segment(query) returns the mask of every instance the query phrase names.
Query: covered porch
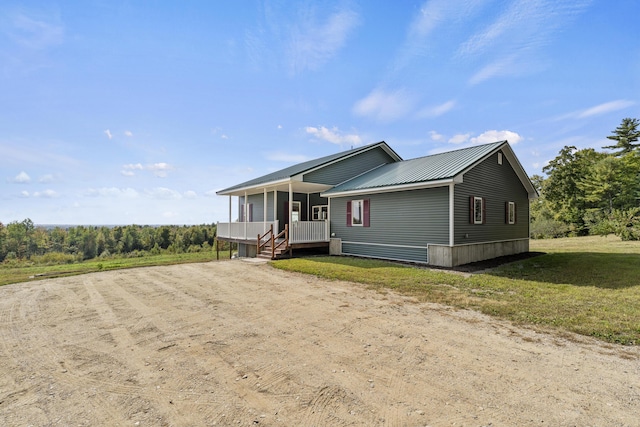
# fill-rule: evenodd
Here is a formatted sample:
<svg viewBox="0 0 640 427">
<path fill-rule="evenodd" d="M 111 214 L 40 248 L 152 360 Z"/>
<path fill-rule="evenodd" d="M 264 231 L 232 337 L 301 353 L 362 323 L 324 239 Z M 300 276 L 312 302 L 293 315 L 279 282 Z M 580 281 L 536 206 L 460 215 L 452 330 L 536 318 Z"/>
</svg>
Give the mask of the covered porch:
<svg viewBox="0 0 640 427">
<path fill-rule="evenodd" d="M 271 258 L 276 258 L 274 246 L 278 246 L 283 254 L 290 254 L 296 248 L 315 248 L 328 247 L 330 238 L 328 199 L 320 197 L 320 193 L 330 186 L 289 179 L 285 179 L 278 182 L 270 182 L 265 185 L 258 185 L 217 193 L 229 197 L 228 221 L 217 223 L 217 240 L 238 243 L 238 256 L 260 256 L 261 251 L 266 254 L 271 249 Z"/>
</svg>

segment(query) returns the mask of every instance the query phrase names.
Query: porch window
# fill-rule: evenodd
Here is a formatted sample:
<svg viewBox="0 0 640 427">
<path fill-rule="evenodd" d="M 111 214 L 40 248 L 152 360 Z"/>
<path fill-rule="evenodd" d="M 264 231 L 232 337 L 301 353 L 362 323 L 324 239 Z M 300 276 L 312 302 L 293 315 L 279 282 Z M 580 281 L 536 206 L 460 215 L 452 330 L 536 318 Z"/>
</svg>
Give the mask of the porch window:
<svg viewBox="0 0 640 427">
<path fill-rule="evenodd" d="M 481 197 L 471 196 L 470 199 L 470 224 L 484 224 L 486 221 L 486 207 L 485 198 Z"/>
<path fill-rule="evenodd" d="M 509 224 L 516 224 L 517 218 L 516 204 L 517 203 L 509 201 L 511 202 L 506 202 L 506 207 L 505 205 L 506 211 L 506 222 Z"/>
<path fill-rule="evenodd" d="M 312 211 L 312 220 L 315 221 L 319 221 L 326 220 L 328 217 L 328 205 L 319 205 L 317 206 L 313 206 Z"/>
<path fill-rule="evenodd" d="M 365 199 L 363 200 L 352 200 L 347 202 L 347 226 L 351 227 L 352 226 L 370 227 L 370 199 Z"/>
</svg>

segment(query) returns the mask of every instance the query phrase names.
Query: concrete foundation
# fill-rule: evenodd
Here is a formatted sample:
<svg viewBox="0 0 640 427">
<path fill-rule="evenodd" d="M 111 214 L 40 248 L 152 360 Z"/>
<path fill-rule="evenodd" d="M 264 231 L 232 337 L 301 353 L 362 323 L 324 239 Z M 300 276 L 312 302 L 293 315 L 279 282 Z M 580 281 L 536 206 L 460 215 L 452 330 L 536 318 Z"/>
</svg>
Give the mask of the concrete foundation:
<svg viewBox="0 0 640 427">
<path fill-rule="evenodd" d="M 482 243 L 456 246 L 432 245 L 428 245 L 428 263 L 431 265 L 445 267 L 452 267 L 469 263 L 510 255 L 527 252 L 529 251 L 529 238 L 524 239 L 498 242 Z"/>
<path fill-rule="evenodd" d="M 341 255 L 342 253 L 342 248 L 341 239 L 339 238 L 330 238 L 329 249 L 329 254 L 332 255 Z"/>
</svg>

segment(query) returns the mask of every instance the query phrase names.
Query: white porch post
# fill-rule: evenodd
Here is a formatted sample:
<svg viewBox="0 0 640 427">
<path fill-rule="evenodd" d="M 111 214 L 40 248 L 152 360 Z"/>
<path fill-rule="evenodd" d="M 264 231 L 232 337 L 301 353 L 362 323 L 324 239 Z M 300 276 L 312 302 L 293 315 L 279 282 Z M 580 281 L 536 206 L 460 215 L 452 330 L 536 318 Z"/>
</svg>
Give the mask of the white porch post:
<svg viewBox="0 0 640 427">
<path fill-rule="evenodd" d="M 267 212 L 267 191 L 266 186 L 263 191 L 263 234 L 266 233 Z"/>
<path fill-rule="evenodd" d="M 291 230 L 292 224 L 292 219 L 293 199 L 293 195 L 292 184 L 293 183 L 289 182 L 289 210 L 288 215 L 289 219 L 288 221 L 290 230 Z"/>
<path fill-rule="evenodd" d="M 308 192 L 307 195 L 307 221 L 308 221 L 312 220 L 310 216 L 310 196 Z"/>
<path fill-rule="evenodd" d="M 229 195 L 229 203 L 228 212 L 229 218 L 228 216 L 229 222 L 230 225 L 232 221 L 232 197 L 233 196 Z"/>
<path fill-rule="evenodd" d="M 274 189 L 273 216 L 273 218 L 274 224 L 277 219 L 277 189 Z M 276 229 L 276 231 L 275 229 L 276 234 L 280 231 Z"/>
<path fill-rule="evenodd" d="M 244 228 L 244 239 L 247 239 L 247 232 L 248 212 L 247 192 L 245 190 L 244 195 L 244 208 L 243 212 L 244 212 L 243 216 Z"/>
<path fill-rule="evenodd" d="M 454 228 L 455 214 L 454 209 L 455 205 L 454 201 L 454 184 L 450 182 L 449 187 L 449 246 L 454 246 L 455 239 Z"/>
</svg>

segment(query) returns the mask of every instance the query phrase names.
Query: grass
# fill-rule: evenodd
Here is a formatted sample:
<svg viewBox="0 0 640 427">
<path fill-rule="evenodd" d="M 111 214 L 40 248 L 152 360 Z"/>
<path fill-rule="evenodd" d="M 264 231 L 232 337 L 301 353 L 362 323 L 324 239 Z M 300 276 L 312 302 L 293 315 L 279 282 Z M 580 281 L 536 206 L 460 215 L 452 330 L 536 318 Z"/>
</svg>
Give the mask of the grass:
<svg viewBox="0 0 640 427">
<path fill-rule="evenodd" d="M 68 276 L 108 270 L 187 263 L 213 261 L 216 256 L 215 252 L 196 252 L 194 253 L 149 255 L 142 257 L 95 259 L 82 262 L 57 264 L 45 263 L 38 263 L 27 261 L 16 261 L 0 263 L 0 286 L 15 283 L 24 282 L 46 278 Z"/>
<path fill-rule="evenodd" d="M 413 296 L 422 301 L 440 303 L 464 309 L 472 309 L 520 324 L 543 326 L 594 337 L 607 342 L 629 345 L 640 345 L 640 242 L 622 242 L 617 238 L 611 237 L 587 237 L 532 241 L 530 250 L 546 254 L 499 267 L 489 272 L 465 276 L 444 271 L 417 268 L 395 263 L 346 257 L 320 257 L 284 260 L 273 263 L 276 268 L 306 273 L 325 278 L 361 282 L 379 290 L 390 289 Z"/>
</svg>

